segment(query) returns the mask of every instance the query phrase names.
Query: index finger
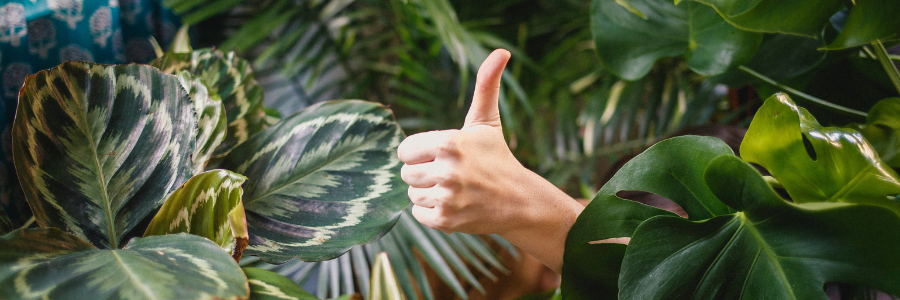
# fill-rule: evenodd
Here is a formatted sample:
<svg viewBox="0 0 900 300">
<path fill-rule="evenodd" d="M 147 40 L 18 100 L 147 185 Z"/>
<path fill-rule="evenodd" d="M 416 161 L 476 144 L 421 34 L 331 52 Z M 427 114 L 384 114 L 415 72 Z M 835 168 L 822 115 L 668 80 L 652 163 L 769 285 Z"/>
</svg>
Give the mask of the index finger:
<svg viewBox="0 0 900 300">
<path fill-rule="evenodd" d="M 412 135 L 403 140 L 399 146 L 397 151 L 398 157 L 404 164 L 416 164 L 434 161 L 439 151 L 441 146 L 445 144 L 449 138 L 449 131 L 431 131 Z"/>
</svg>

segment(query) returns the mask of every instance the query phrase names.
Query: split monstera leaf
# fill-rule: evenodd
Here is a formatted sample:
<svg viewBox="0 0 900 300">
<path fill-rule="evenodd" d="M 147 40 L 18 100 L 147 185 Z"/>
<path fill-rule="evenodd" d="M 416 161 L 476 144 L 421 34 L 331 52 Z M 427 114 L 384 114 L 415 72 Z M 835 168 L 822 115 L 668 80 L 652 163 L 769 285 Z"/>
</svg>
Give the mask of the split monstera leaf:
<svg viewBox="0 0 900 300">
<path fill-rule="evenodd" d="M 867 141 L 857 132 L 839 128 L 823 128 L 807 113 L 781 94 L 768 99 L 754 119 L 742 145 L 741 152 L 744 158 L 766 167 L 794 199 L 794 203 L 781 199 L 754 168 L 733 154 L 724 143 L 714 138 L 693 136 L 672 138 L 658 143 L 625 165 L 601 190 L 575 223 L 567 239 L 564 261 L 562 290 L 564 299 L 661 299 L 684 298 L 709 299 L 827 299 L 823 290 L 824 283 L 839 282 L 868 287 L 896 296 L 900 294 L 900 269 L 895 268 L 900 262 L 900 219 L 895 202 L 887 198 L 896 194 L 900 175 L 886 167 Z M 670 199 L 684 208 L 689 217 L 685 219 L 668 212 L 617 197 L 616 192 L 634 190 L 650 192 Z M 629 245 L 610 243 L 611 238 L 631 237 Z M 817 159 L 810 158 L 803 135 L 816 153 Z"/>
<path fill-rule="evenodd" d="M 138 299 L 248 298 L 250 291 L 247 278 L 236 263 L 245 247 L 265 260 L 279 262 L 295 257 L 311 261 L 336 257 L 354 245 L 372 242 L 390 229 L 409 202 L 399 185 L 399 163 L 394 152 L 403 136 L 390 111 L 378 104 L 361 101 L 334 101 L 310 107 L 255 135 L 233 140 L 234 153 L 222 152 L 219 157 L 231 170 L 204 170 L 217 149 L 228 140 L 229 102 L 245 92 L 234 92 L 236 80 L 210 80 L 218 78 L 252 78 L 248 68 L 201 76 L 183 71 L 174 76 L 144 65 L 111 66 L 71 61 L 29 77 L 23 87 L 13 131 L 13 150 L 19 176 L 40 229 L 16 229 L 0 238 L 0 298 L 33 299 L 91 294 L 114 298 L 124 295 Z M 140 222 L 159 209 L 145 231 Z M 232 86 L 224 100 L 217 95 L 229 89 L 220 85 Z M 240 105 L 231 108 L 244 112 Z"/>
</svg>

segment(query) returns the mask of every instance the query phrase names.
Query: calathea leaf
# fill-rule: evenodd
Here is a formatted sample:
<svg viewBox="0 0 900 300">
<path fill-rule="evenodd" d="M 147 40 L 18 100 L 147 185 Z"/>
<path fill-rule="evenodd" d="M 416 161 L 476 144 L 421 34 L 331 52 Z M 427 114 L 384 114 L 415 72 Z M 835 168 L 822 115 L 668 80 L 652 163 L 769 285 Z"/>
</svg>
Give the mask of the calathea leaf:
<svg viewBox="0 0 900 300">
<path fill-rule="evenodd" d="M 225 108 L 228 127 L 225 139 L 213 155 L 222 156 L 228 153 L 231 149 L 267 126 L 265 113 L 262 108 L 262 101 L 263 93 L 254 76 L 249 62 L 237 56 L 233 52 L 225 53 L 211 49 L 200 49 L 185 53 L 168 53 L 151 63 L 166 73 L 175 74 L 181 71 L 186 70 L 203 80 L 211 92 L 219 95 Z"/>
<path fill-rule="evenodd" d="M 247 281 L 236 262 L 216 245 L 205 238 L 187 234 L 168 235 L 134 239 L 122 249 L 104 250 L 98 249 L 76 236 L 52 228 L 17 230 L 0 238 L 0 299 L 80 299 L 89 296 L 93 299 L 245 299 L 249 292 Z"/>
<path fill-rule="evenodd" d="M 711 159 L 724 154 L 733 155 L 731 149 L 719 139 L 710 137 L 684 136 L 660 141 L 627 163 L 605 184 L 575 222 L 568 234 L 565 247 L 561 289 L 565 299 L 616 299 L 619 269 L 627 247 L 622 244 L 602 242 L 611 238 L 631 237 L 635 229 L 645 220 L 660 215 L 675 216 L 675 214 L 636 202 L 619 198 L 615 195 L 621 191 L 645 191 L 665 197 L 680 205 L 688 214 L 690 220 L 702 220 L 735 212 L 716 198 L 703 179 L 703 172 Z"/>
<path fill-rule="evenodd" d="M 872 144 L 882 160 L 889 166 L 893 168 L 900 168 L 900 98 L 889 98 L 880 101 L 871 108 L 868 114 L 866 124 L 850 126 L 860 131 L 867 141 Z"/>
<path fill-rule="evenodd" d="M 243 191 L 240 186 L 245 182 L 246 177 L 226 170 L 212 170 L 197 175 L 188 180 L 171 195 L 151 222 L 145 232 L 144 237 L 177 233 L 189 233 L 207 238 L 229 251 L 237 262 L 240 258 L 248 243 L 247 226 L 241 199 Z"/>
<path fill-rule="evenodd" d="M 865 286 L 900 296 L 900 255 L 900 218 L 890 210 L 876 206 L 840 203 L 791 204 L 778 197 L 754 168 L 733 155 L 723 155 L 710 162 L 705 174 L 706 181 L 718 198 L 740 212 L 695 223 L 678 217 L 662 216 L 647 220 L 636 229 L 622 264 L 619 298 L 627 299 L 827 299 L 823 287 L 826 282 L 838 282 Z"/>
<path fill-rule="evenodd" d="M 245 267 L 243 270 L 248 279 L 250 290 L 250 300 L 318 300 L 320 299 L 304 290 L 292 280 L 277 273 L 257 268 Z"/>
<path fill-rule="evenodd" d="M 787 95 L 779 93 L 769 98 L 757 112 L 742 142 L 740 151 L 744 160 L 764 166 L 780 183 L 796 203 L 819 202 L 852 202 L 886 206 L 900 214 L 900 203 L 885 200 L 887 196 L 900 194 L 900 176 L 882 162 L 875 150 L 858 131 L 844 128 L 823 127 L 803 108 L 796 106 Z"/>
<path fill-rule="evenodd" d="M 697 3 L 687 2 L 676 5 L 670 0 L 630 0 L 626 1 L 636 10 L 642 12 L 646 19 L 636 15 L 621 5 L 615 0 L 593 0 L 591 12 L 591 27 L 596 48 L 602 62 L 610 71 L 626 80 L 636 80 L 647 74 L 659 58 L 685 56 L 689 67 L 696 72 L 708 76 L 722 73 L 751 59 L 762 39 L 762 34 L 739 29 L 727 23 L 711 8 Z"/>
<path fill-rule="evenodd" d="M 192 76 L 190 72 L 186 71 L 181 71 L 177 75 L 182 85 L 189 95 L 193 103 L 194 110 L 197 114 L 198 130 L 196 140 L 196 148 L 191 157 L 193 164 L 194 175 L 203 172 L 215 149 L 221 144 L 225 137 L 227 128 L 227 123 L 225 114 L 225 110 L 219 95 L 214 92 L 210 92 L 202 78 Z"/>
<path fill-rule="evenodd" d="M 396 148 L 403 136 L 390 111 L 378 104 L 361 101 L 336 101 L 317 104 L 284 119 L 279 123 L 261 132 L 233 150 L 222 162 L 222 167 L 243 174 L 249 178 L 244 187 L 244 202 L 250 234 L 250 245 L 245 253 L 256 255 L 268 262 L 284 262 L 296 256 L 304 260 L 323 260 L 337 257 L 354 245 L 372 242 L 390 229 L 409 202 L 399 171 L 401 164 L 396 155 Z"/>
<path fill-rule="evenodd" d="M 163 74 L 153 67 L 137 65 L 111 66 L 80 62 L 66 62 L 54 68 L 28 77 L 22 89 L 13 129 L 13 155 L 20 182 L 40 227 L 54 227 L 67 230 L 102 248 L 117 248 L 123 236 L 163 201 L 168 194 L 191 176 L 190 156 L 194 149 L 196 122 L 190 100 L 175 76 Z"/>
</svg>

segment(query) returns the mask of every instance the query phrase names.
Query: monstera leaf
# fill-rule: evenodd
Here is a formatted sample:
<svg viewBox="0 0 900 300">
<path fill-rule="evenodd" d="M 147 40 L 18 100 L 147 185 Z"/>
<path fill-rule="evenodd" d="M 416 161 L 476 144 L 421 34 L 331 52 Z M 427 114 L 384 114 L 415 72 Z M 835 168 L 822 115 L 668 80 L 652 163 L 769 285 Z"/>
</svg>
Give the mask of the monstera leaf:
<svg viewBox="0 0 900 300">
<path fill-rule="evenodd" d="M 636 15 L 621 5 L 615 0 L 594 0 L 592 5 L 591 26 L 597 51 L 603 63 L 610 71 L 626 80 L 636 80 L 647 74 L 658 59 L 668 57 L 685 56 L 689 67 L 698 73 L 708 76 L 722 73 L 751 59 L 762 40 L 762 34 L 741 30 L 727 23 L 711 8 L 698 3 L 688 2 L 676 5 L 670 0 L 628 0 L 631 7 L 643 13 L 646 18 Z"/>
<path fill-rule="evenodd" d="M 244 202 L 250 234 L 250 245 L 245 253 L 256 255 L 268 262 L 284 262 L 296 256 L 304 260 L 322 260 L 334 258 L 350 249 L 354 245 L 374 241 L 392 227 L 402 211 L 409 203 L 399 172 L 401 164 L 396 155 L 396 148 L 403 136 L 390 111 L 377 104 L 361 101 L 337 101 L 317 104 L 284 119 L 277 124 L 261 132 L 233 150 L 222 162 L 222 167 L 243 174 L 249 178 L 244 187 Z"/>
<path fill-rule="evenodd" d="M 900 98 L 889 98 L 880 101 L 869 110 L 866 124 L 861 126 L 853 126 L 860 131 L 867 141 L 871 143 L 883 161 L 889 166 L 893 168 L 900 168 Z"/>
<path fill-rule="evenodd" d="M 645 191 L 663 196 L 680 205 L 689 214 L 689 220 L 698 221 L 736 212 L 716 198 L 703 179 L 703 172 L 706 168 L 706 163 L 715 157 L 726 154 L 733 155 L 731 149 L 722 141 L 713 137 L 684 136 L 664 140 L 654 145 L 624 165 L 601 189 L 575 222 L 568 234 L 565 247 L 561 289 L 565 299 L 616 299 L 619 269 L 626 249 L 626 245 L 603 242 L 612 238 L 631 237 L 633 232 L 643 221 L 659 215 L 674 216 L 676 214 L 636 202 L 619 198 L 615 195 L 621 191 Z"/>
<path fill-rule="evenodd" d="M 886 196 L 900 194 L 900 176 L 884 164 L 872 146 L 855 130 L 832 127 L 822 127 L 810 113 L 794 104 L 787 95 L 779 93 L 769 98 L 757 112 L 748 130 L 740 149 L 742 156 L 746 161 L 759 164 L 765 168 L 778 180 L 796 203 L 818 202 L 841 202 L 864 203 L 886 206 L 900 214 L 900 202 L 885 202 Z"/>
<path fill-rule="evenodd" d="M 171 195 L 151 222 L 145 232 L 144 237 L 177 233 L 189 233 L 207 238 L 229 251 L 238 262 L 248 243 L 247 225 L 241 198 L 243 192 L 240 186 L 247 180 L 245 176 L 224 170 L 213 170 L 194 176 Z"/>
<path fill-rule="evenodd" d="M 168 53 L 151 63 L 166 73 L 175 74 L 181 71 L 186 70 L 203 80 L 211 93 L 219 94 L 225 108 L 228 127 L 225 139 L 215 151 L 214 156 L 224 156 L 235 146 L 245 141 L 252 135 L 266 128 L 265 113 L 262 108 L 262 101 L 263 93 L 254 76 L 249 62 L 237 56 L 232 51 L 226 54 L 214 49 L 200 49 L 185 53 Z"/>
<path fill-rule="evenodd" d="M 122 249 L 100 250 L 76 236 L 52 228 L 17 230 L 0 238 L 0 299 L 80 299 L 87 297 L 98 299 L 245 299 L 249 292 L 247 281 L 236 262 L 215 244 L 201 237 L 185 234 L 169 235 L 134 239 Z"/>
<path fill-rule="evenodd" d="M 215 149 L 221 144 L 225 137 L 227 128 L 227 123 L 225 114 L 225 110 L 219 95 L 214 92 L 210 92 L 202 78 L 192 76 L 189 71 L 181 71 L 177 75 L 183 87 L 187 90 L 194 105 L 194 110 L 197 114 L 198 129 L 196 141 L 196 148 L 192 154 L 192 158 L 194 174 L 198 174 L 203 172 Z"/>
<path fill-rule="evenodd" d="M 823 289 L 824 283 L 837 282 L 866 286 L 900 296 L 900 255 L 900 218 L 889 210 L 877 206 L 837 203 L 791 204 L 778 197 L 753 167 L 732 155 L 723 155 L 710 162 L 705 174 L 706 182 L 718 198 L 740 212 L 727 216 L 721 216 L 699 222 L 668 216 L 655 217 L 641 224 L 635 231 L 622 264 L 619 298 L 627 299 L 828 299 Z"/>
<path fill-rule="evenodd" d="M 250 300 L 318 300 L 320 299 L 307 292 L 289 278 L 270 271 L 256 268 L 245 267 L 243 270 L 248 280 L 250 287 Z"/>
<path fill-rule="evenodd" d="M 730 23 L 742 29 L 763 32 L 776 32 L 808 36 L 814 38 L 818 36 L 833 14 L 845 6 L 846 1 L 836 0 L 810 1 L 754 0 L 750 1 L 736 0 L 693 0 L 712 6 Z M 896 13 L 900 8 L 900 2 L 893 0 L 856 0 L 839 35 L 826 49 L 838 49 L 847 48 L 880 40 L 892 40 L 900 38 L 900 19 L 896 18 Z"/>
<path fill-rule="evenodd" d="M 137 65 L 111 66 L 80 62 L 66 62 L 57 67 L 28 77 L 22 89 L 12 133 L 14 161 L 23 190 L 40 226 L 64 229 L 102 248 L 117 248 L 124 235 L 161 203 L 168 195 L 191 175 L 191 154 L 194 149 L 196 123 L 191 102 L 176 77 L 161 73 L 153 67 Z"/>
</svg>

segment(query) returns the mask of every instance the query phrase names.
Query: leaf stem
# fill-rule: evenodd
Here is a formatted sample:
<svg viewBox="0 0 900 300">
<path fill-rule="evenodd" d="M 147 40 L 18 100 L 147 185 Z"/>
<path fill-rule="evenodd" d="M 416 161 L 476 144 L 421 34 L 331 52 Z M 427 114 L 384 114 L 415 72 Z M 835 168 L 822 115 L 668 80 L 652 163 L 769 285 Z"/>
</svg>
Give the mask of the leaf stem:
<svg viewBox="0 0 900 300">
<path fill-rule="evenodd" d="M 891 59 L 882 43 L 878 40 L 871 43 L 874 49 L 876 56 L 890 78 L 892 83 L 900 94 L 900 74 Z"/>
<path fill-rule="evenodd" d="M 35 216 L 32 216 L 27 220 L 21 228 L 24 229 L 25 229 L 32 225 L 35 221 Z"/>
<path fill-rule="evenodd" d="M 776 87 L 810 102 L 818 104 L 832 109 L 841 112 L 852 115 L 860 116 L 864 118 L 867 117 L 867 113 L 835 104 L 818 98 L 782 84 L 741 64 L 738 68 L 742 71 L 766 83 Z"/>
</svg>

